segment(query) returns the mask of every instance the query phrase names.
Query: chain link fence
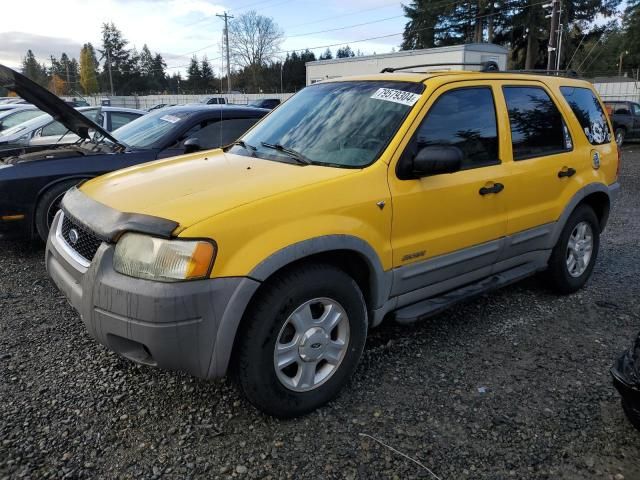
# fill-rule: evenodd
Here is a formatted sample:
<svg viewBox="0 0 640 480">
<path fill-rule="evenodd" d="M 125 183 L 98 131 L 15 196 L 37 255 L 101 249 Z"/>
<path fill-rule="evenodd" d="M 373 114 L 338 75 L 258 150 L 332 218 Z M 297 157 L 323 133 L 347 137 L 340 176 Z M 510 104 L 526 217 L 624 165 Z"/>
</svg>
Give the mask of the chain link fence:
<svg viewBox="0 0 640 480">
<path fill-rule="evenodd" d="M 246 105 L 253 101 L 269 98 L 269 99 L 276 98 L 283 102 L 294 94 L 292 93 L 281 93 L 279 94 L 220 94 L 198 95 L 148 95 L 140 96 L 136 95 L 128 96 L 108 96 L 100 95 L 83 98 L 91 105 L 103 105 L 107 104 L 111 106 L 132 108 L 146 110 L 159 104 L 172 105 L 178 105 L 198 103 L 210 98 L 224 98 L 226 104 Z"/>
</svg>

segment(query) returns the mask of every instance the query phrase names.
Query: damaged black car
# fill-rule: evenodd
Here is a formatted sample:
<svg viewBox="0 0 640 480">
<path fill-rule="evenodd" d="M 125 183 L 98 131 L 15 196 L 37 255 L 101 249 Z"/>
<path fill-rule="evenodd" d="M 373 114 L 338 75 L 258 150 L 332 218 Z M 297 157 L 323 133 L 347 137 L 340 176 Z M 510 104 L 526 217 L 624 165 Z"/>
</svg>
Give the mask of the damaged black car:
<svg viewBox="0 0 640 480">
<path fill-rule="evenodd" d="M 68 189 L 88 179 L 119 169 L 163 158 L 216 148 L 232 143 L 269 111 L 263 109 L 226 105 L 185 105 L 159 110 L 139 118 L 116 130 L 109 133 L 56 96 L 19 73 L 0 64 L 0 85 L 14 92 L 53 117 L 79 138 L 76 143 L 40 149 L 35 148 L 21 151 L 0 159 L 0 236 L 22 236 L 46 240 L 50 226 L 61 199 Z"/>
<path fill-rule="evenodd" d="M 613 382 L 615 387 L 621 395 L 622 408 L 630 422 L 640 431 L 640 335 L 639 333 L 634 343 L 622 356 L 617 359 L 610 371 L 613 378 Z"/>
</svg>

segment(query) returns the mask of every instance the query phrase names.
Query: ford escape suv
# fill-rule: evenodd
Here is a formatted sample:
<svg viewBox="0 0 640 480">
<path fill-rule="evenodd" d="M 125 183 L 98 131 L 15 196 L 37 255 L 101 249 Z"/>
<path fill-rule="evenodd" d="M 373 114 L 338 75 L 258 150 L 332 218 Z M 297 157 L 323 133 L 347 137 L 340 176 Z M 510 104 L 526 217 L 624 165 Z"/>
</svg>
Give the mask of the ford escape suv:
<svg viewBox="0 0 640 480">
<path fill-rule="evenodd" d="M 129 168 L 91 180 L 66 193 L 49 235 L 46 253 L 47 272 L 78 311 L 91 336 L 133 362 L 184 371 L 206 379 L 231 373 L 250 402 L 271 415 L 286 417 L 304 414 L 332 399 L 353 374 L 363 350 L 368 329 L 391 317 L 401 323 L 415 322 L 458 302 L 542 271 L 555 291 L 566 294 L 581 288 L 591 275 L 609 212 L 618 191 L 619 153 L 601 102 L 589 83 L 568 78 L 499 72 L 396 72 L 330 80 L 309 86 L 264 118 L 233 145 Z"/>
</svg>

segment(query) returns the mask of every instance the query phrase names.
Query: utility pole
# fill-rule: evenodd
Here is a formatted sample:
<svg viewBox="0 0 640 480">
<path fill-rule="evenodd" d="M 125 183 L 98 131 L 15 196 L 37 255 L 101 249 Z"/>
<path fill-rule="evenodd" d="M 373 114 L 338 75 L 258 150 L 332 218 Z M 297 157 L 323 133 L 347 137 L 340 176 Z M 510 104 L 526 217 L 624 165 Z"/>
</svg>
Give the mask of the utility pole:
<svg viewBox="0 0 640 480">
<path fill-rule="evenodd" d="M 560 7 L 560 0 L 552 0 L 551 8 L 552 7 L 551 19 L 550 36 L 548 48 L 548 57 L 547 70 L 555 69 L 556 65 L 558 41 L 558 31 Z"/>
<path fill-rule="evenodd" d="M 112 77 L 111 63 L 110 56 L 110 51 L 108 50 L 107 49 L 106 53 L 108 69 L 111 96 L 113 97 L 114 93 Z"/>
<path fill-rule="evenodd" d="M 225 39 L 226 52 L 227 68 L 227 88 L 228 92 L 226 93 L 231 93 L 231 82 L 230 59 L 229 41 L 228 26 L 228 19 L 232 19 L 235 17 L 228 15 L 226 11 L 223 15 L 217 14 L 216 16 L 224 19 L 225 25 L 224 29 Z"/>
<path fill-rule="evenodd" d="M 619 67 L 618 76 L 621 77 L 622 77 L 622 72 L 623 58 L 625 54 L 628 54 L 628 51 L 622 51 L 619 58 Z"/>
</svg>

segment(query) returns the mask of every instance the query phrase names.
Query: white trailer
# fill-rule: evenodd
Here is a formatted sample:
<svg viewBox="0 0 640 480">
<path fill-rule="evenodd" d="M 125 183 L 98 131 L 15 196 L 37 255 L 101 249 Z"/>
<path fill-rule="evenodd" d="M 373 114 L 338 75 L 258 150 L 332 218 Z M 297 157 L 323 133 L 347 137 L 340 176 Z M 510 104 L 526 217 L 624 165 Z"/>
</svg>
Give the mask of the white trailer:
<svg viewBox="0 0 640 480">
<path fill-rule="evenodd" d="M 488 61 L 495 61 L 501 70 L 506 70 L 509 50 L 501 46 L 487 43 L 474 43 L 470 44 L 425 49 L 401 51 L 393 53 L 315 61 L 306 63 L 306 84 L 309 85 L 323 80 L 345 76 L 378 73 L 385 67 L 402 67 L 420 64 L 447 63 L 480 63 Z M 436 68 L 440 70 L 459 69 L 473 69 L 473 67 L 453 66 L 446 66 Z M 418 71 L 428 70 L 424 68 Z"/>
</svg>

